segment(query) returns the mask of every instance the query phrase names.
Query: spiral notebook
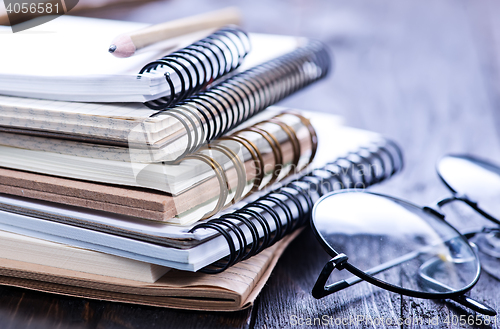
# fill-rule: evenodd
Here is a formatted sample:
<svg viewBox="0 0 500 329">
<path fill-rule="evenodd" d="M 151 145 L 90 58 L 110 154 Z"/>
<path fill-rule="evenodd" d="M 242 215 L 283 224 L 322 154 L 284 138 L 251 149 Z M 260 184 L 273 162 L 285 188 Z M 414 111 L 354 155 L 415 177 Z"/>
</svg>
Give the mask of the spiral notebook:
<svg viewBox="0 0 500 329">
<path fill-rule="evenodd" d="M 152 161 L 176 161 L 184 155 L 195 151 L 204 144 L 221 136 L 259 112 L 289 95 L 326 76 L 331 66 L 331 59 L 322 43 L 289 37 L 262 35 L 250 35 L 255 50 L 247 57 L 264 55 L 273 58 L 258 65 L 252 66 L 201 92 L 187 99 L 180 105 L 172 107 L 167 110 L 149 109 L 142 104 L 132 103 L 112 104 L 67 102 L 5 96 L 0 96 L 0 130 L 6 132 L 80 141 L 81 142 L 121 147 L 127 152 L 130 147 L 147 153 L 152 151 L 155 156 Z M 151 107 L 162 108 L 177 97 L 173 94 L 172 98 L 161 98 L 149 103 Z M 276 57 L 276 50 L 283 55 Z M 264 40 L 264 44 L 260 43 L 255 40 Z"/>
<path fill-rule="evenodd" d="M 0 230 L 0 258 L 33 264 L 34 266 L 41 265 L 102 276 L 113 277 L 144 282 L 153 283 L 163 276 L 170 269 L 165 267 L 124 258 L 75 247 L 60 244 L 7 232 Z"/>
<path fill-rule="evenodd" d="M 215 158 L 216 163 L 223 168 L 235 167 L 234 162 L 238 161 L 236 168 L 241 167 L 244 173 L 229 173 L 238 181 L 250 182 L 258 178 L 254 172 L 257 168 L 261 169 L 259 173 L 267 177 L 258 179 L 267 183 L 276 163 L 283 166 L 283 173 L 290 164 L 296 169 L 302 168 L 305 159 L 311 154 L 312 148 L 310 129 L 303 122 L 304 118 L 297 114 L 276 116 L 277 111 L 270 109 L 253 118 L 247 125 L 255 121 L 265 121 L 233 134 L 239 137 L 213 143 L 198 152 L 185 157 L 180 163 L 172 164 L 156 161 L 154 152 L 135 148 L 120 148 L 39 137 L 0 133 L 0 165 L 7 168 L 36 172 L 56 176 L 119 185 L 133 186 L 153 189 L 176 195 L 183 193 L 193 186 L 211 179 L 212 184 L 204 186 L 218 190 L 216 181 L 220 181 L 211 163 L 206 161 L 206 157 Z M 229 151 L 237 156 L 228 156 Z M 235 182 L 231 180 L 230 185 L 235 186 Z M 300 153 L 298 144 L 302 146 Z M 224 151 L 220 148 L 230 148 Z"/>
<path fill-rule="evenodd" d="M 70 16 L 66 15 L 30 29 L 13 34 L 9 32 L 9 27 L 0 27 L 2 35 L 2 48 L 7 50 L 0 55 L 0 94 L 25 97 L 80 102 L 144 102 L 154 108 L 165 108 L 193 94 L 236 69 L 243 63 L 241 70 L 245 70 L 290 52 L 306 43 L 305 38 L 266 36 L 256 34 L 248 35 L 237 27 L 227 27 L 215 32 L 211 31 L 202 31 L 175 38 L 161 44 L 168 48 L 138 54 L 129 58 L 116 58 L 107 52 L 110 42 L 118 35 L 146 27 L 147 24 Z M 32 54 L 35 49 L 37 55 L 34 59 Z M 125 112 L 123 116 L 131 116 Z"/>
<path fill-rule="evenodd" d="M 22 159 L 14 157 L 12 149 L 6 151 L 0 164 L 5 166 L 7 162 L 25 164 L 19 169 L 29 169 L 29 165 L 37 164 L 53 176 L 35 174 L 23 171 L 0 169 L 0 192 L 25 197 L 152 220 L 157 220 L 183 224 L 208 217 L 237 202 L 253 191 L 258 191 L 304 169 L 313 159 L 316 152 L 317 142 L 315 130 L 308 120 L 297 112 L 270 109 L 257 117 L 258 122 L 208 145 L 175 165 L 152 164 L 148 166 L 161 166 L 163 170 L 151 171 L 150 177 L 145 177 L 143 173 L 136 176 L 137 183 L 145 186 L 153 184 L 141 181 L 147 178 L 152 182 L 166 182 L 165 187 L 183 185 L 188 187 L 185 191 L 175 195 L 158 192 L 147 189 L 133 189 L 123 186 L 101 184 L 56 177 L 61 175 L 61 165 L 50 171 L 50 164 L 62 162 L 56 152 L 72 152 L 74 156 L 83 153 L 88 156 L 88 152 L 77 143 L 62 140 L 55 145 L 49 141 L 46 144 L 36 140 L 45 138 L 0 133 L 0 144 L 7 144 L 20 150 L 45 148 L 34 154 Z M 82 169 L 74 167 L 64 171 L 81 173 L 90 164 L 84 160 L 76 160 L 72 163 L 81 163 Z M 47 163 L 40 160 L 39 155 L 54 156 L 54 162 Z M 117 172 L 111 161 L 106 167 L 111 172 Z M 162 173 L 166 178 L 162 179 Z"/>
<path fill-rule="evenodd" d="M 30 29 L 16 33 L 9 33 L 9 27 L 1 27 L 3 52 L 0 56 L 0 94 L 72 101 L 97 102 L 144 102 L 174 94 L 188 96 L 216 79 L 238 67 L 250 50 L 250 43 L 246 34 L 237 28 L 223 29 L 208 36 L 212 31 L 203 31 L 172 39 L 164 45 L 168 48 L 139 54 L 125 59 L 116 59 L 107 52 L 110 42 L 120 34 L 146 27 L 146 24 L 68 16 L 63 16 Z M 181 52 L 177 52 L 165 58 L 162 57 L 179 48 L 183 48 Z M 32 57 L 34 50 L 38 56 Z M 160 59 L 163 65 L 158 65 Z"/>
<path fill-rule="evenodd" d="M 398 146 L 376 134 L 345 127 L 333 129 L 328 115 L 313 114 L 311 120 L 318 133 L 319 146 L 315 160 L 311 165 L 313 169 L 307 173 L 295 175 L 284 181 L 284 185 L 274 190 L 257 193 L 225 210 L 225 214 L 221 217 L 186 227 L 142 220 L 79 208 L 59 206 L 55 204 L 0 194 L 0 203 L 4 209 L 0 218 L 0 229 L 7 231 L 155 264 L 184 270 L 197 271 L 213 263 L 215 268 L 206 271 L 217 271 L 249 256 L 272 244 L 307 221 L 312 205 L 319 196 L 329 191 L 346 187 L 365 187 L 385 180 L 402 169 L 402 159 Z M 229 255 L 225 262 L 216 262 Z"/>
<path fill-rule="evenodd" d="M 215 311 L 237 311 L 251 306 L 265 284 L 283 251 L 296 234 L 291 234 L 263 252 L 250 259 L 243 261 L 229 271 L 217 275 L 172 270 L 155 282 L 149 283 L 133 280 L 93 274 L 71 270 L 66 270 L 55 267 L 38 265 L 32 263 L 0 258 L 0 284 L 65 295 L 111 301 L 181 309 Z"/>
</svg>

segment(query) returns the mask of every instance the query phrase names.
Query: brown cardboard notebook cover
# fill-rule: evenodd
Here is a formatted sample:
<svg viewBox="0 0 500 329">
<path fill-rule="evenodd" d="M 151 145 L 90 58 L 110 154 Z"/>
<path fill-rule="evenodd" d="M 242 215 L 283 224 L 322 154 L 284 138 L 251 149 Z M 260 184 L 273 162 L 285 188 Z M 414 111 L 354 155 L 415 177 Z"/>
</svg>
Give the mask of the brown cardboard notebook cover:
<svg viewBox="0 0 500 329">
<path fill-rule="evenodd" d="M 211 200 L 219 191 L 219 183 L 215 177 L 204 181 L 192 188 L 181 194 L 174 196 L 161 191 L 143 188 L 82 181 L 78 180 L 3 168 L 0 167 L 0 193 L 25 197 L 33 199 L 51 202 L 128 216 L 157 221 L 171 221 L 173 217 L 184 213 L 195 207 Z M 237 177 L 233 177 L 233 172 L 229 172 L 227 176 L 230 181 L 237 181 Z"/>
<path fill-rule="evenodd" d="M 219 311 L 235 311 L 250 307 L 269 277 L 279 258 L 289 243 L 302 231 L 298 230 L 256 255 L 231 267 L 226 271 L 214 275 L 171 270 L 154 283 L 148 283 L 85 273 L 5 259 L 0 259 L 0 284 L 65 295 L 111 301 L 181 309 Z"/>
<path fill-rule="evenodd" d="M 8 194 L 92 209 L 152 220 L 165 221 L 189 209 L 194 205 L 204 203 L 208 191 L 218 189 L 218 184 L 216 180 L 210 180 L 201 184 L 195 189 L 191 189 L 179 196 L 175 197 L 164 192 L 147 189 L 117 186 L 62 178 L 42 174 L 38 174 L 15 170 L 0 168 L 0 193 Z"/>
</svg>

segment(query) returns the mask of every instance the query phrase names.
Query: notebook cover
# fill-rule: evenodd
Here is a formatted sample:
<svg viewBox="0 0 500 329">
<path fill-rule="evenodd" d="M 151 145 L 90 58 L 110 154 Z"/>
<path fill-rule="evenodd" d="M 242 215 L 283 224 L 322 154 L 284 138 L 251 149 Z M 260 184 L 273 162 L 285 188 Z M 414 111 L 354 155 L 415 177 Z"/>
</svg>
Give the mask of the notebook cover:
<svg viewBox="0 0 500 329">
<path fill-rule="evenodd" d="M 0 168 L 0 193 L 3 193 L 70 205 L 147 219 L 161 221 L 167 220 L 197 204 L 202 203 L 206 192 L 212 189 L 218 189 L 218 184 L 215 179 L 204 182 L 195 190 L 191 189 L 180 196 L 174 197 L 164 192 L 148 189 L 102 184 L 62 178 L 46 175 L 8 169 Z"/>
<path fill-rule="evenodd" d="M 289 244 L 302 230 L 298 230 L 279 241 L 275 245 L 219 274 L 212 275 L 171 270 L 154 284 L 90 274 L 4 259 L 0 260 L 0 284 L 63 295 L 117 302 L 182 309 L 212 311 L 237 311 L 251 306 L 267 281 L 279 258 Z"/>
</svg>

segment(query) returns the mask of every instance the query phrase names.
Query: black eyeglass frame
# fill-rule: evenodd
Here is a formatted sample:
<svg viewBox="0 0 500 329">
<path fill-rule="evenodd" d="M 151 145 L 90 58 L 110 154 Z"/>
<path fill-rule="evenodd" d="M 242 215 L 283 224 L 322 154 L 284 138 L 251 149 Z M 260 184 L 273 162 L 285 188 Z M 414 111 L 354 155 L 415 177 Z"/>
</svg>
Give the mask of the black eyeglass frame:
<svg viewBox="0 0 500 329">
<path fill-rule="evenodd" d="M 461 201 L 465 203 L 481 215 L 487 219 L 493 222 L 498 225 L 500 225 L 500 220 L 483 210 L 478 206 L 477 200 L 472 200 L 465 194 L 461 194 L 452 187 L 444 178 L 441 174 L 439 170 L 436 170 L 439 177 L 441 181 L 451 192 L 452 196 L 443 199 L 437 202 L 437 206 L 440 208 L 444 205 L 454 201 Z M 486 160 L 476 157 L 468 155 L 467 156 L 455 154 L 449 154 L 445 156 L 458 157 L 465 159 L 468 159 L 483 163 L 489 166 L 496 168 L 499 170 L 498 174 L 500 175 L 500 167 Z"/>
<path fill-rule="evenodd" d="M 411 290 L 396 286 L 378 279 L 371 275 L 359 269 L 348 262 L 348 256 L 333 249 L 316 228 L 313 219 L 316 207 L 321 201 L 335 194 L 348 193 L 352 193 L 353 190 L 339 190 L 324 195 L 315 203 L 310 220 L 312 230 L 315 236 L 325 250 L 332 258 L 323 268 L 313 288 L 312 293 L 313 297 L 319 299 L 348 287 L 364 280 L 374 285 L 392 292 L 412 297 L 428 299 L 451 299 L 480 313 L 492 316 L 496 316 L 496 311 L 486 305 L 464 295 L 473 288 L 479 279 L 481 272 L 481 268 L 479 258 L 477 254 L 474 250 L 476 266 L 478 270 L 474 279 L 471 283 L 461 289 L 450 292 L 424 292 Z M 437 170 L 439 178 L 451 192 L 453 196 L 442 199 L 437 204 L 438 209 L 444 205 L 453 201 L 462 201 L 484 217 L 499 225 L 500 221 L 480 208 L 477 203 L 469 198 L 465 195 L 461 195 L 451 187 Z M 383 197 L 418 208 L 439 219 L 466 241 L 469 246 L 473 249 L 469 240 L 475 233 L 463 234 L 446 221 L 444 214 L 432 207 L 422 207 L 401 199 L 378 193 L 364 191 L 362 192 Z M 345 269 L 360 279 L 351 284 L 344 280 L 338 281 L 327 286 L 326 283 L 334 269 L 342 270 Z M 468 157 L 472 159 L 481 161 L 493 167 L 500 168 L 492 163 L 473 157 Z"/>
</svg>

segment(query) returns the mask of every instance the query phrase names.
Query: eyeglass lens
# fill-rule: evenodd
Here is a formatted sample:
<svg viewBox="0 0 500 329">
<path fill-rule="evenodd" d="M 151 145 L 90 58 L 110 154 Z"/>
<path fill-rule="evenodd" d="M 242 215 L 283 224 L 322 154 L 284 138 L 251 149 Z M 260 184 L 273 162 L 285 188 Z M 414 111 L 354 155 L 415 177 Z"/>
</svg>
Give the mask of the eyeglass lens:
<svg viewBox="0 0 500 329">
<path fill-rule="evenodd" d="M 376 194 L 351 190 L 336 192 L 320 199 L 314 208 L 312 221 L 313 227 L 327 252 L 333 257 L 340 253 L 346 254 L 350 264 L 384 282 L 397 287 L 417 292 L 432 293 L 438 295 L 463 290 L 473 285 L 477 280 L 479 273 L 479 265 L 477 257 L 465 238 L 439 217 L 415 205 L 393 198 Z"/>
<path fill-rule="evenodd" d="M 496 219 L 500 219 L 500 168 L 483 160 L 468 156 L 449 155 L 442 158 L 439 162 L 437 167 L 438 173 L 445 183 L 456 193 L 460 195 L 465 195 L 469 199 L 477 204 L 480 209 Z"/>
<path fill-rule="evenodd" d="M 464 195 L 472 201 L 477 203 L 477 207 L 488 215 L 496 219 L 500 219 L 500 168 L 497 166 L 488 162 L 474 157 L 462 155 L 450 155 L 442 158 L 437 167 L 438 173 L 445 183 L 457 194 Z M 500 253 L 500 236 L 498 232 L 482 234 L 476 235 L 472 240 L 478 247 L 481 266 L 485 271 L 499 279 L 500 279 L 499 265 Z"/>
</svg>

